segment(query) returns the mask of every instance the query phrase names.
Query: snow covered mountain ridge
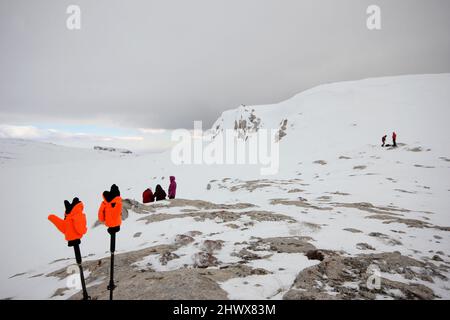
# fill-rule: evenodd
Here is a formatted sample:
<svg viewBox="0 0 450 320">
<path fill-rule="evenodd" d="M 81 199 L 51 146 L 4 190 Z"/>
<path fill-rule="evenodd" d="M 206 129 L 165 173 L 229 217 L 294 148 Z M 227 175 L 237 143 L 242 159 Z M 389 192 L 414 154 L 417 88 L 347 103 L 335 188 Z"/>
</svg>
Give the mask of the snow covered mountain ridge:
<svg viewBox="0 0 450 320">
<path fill-rule="evenodd" d="M 252 106 L 242 105 L 235 109 L 227 110 L 216 120 L 211 129 L 214 135 L 226 129 L 234 129 L 243 140 L 247 139 L 260 129 L 278 129 L 278 140 L 284 140 L 288 138 L 312 139 L 319 143 L 329 141 L 329 146 L 340 140 L 351 138 L 355 143 L 371 141 L 378 142 L 384 132 L 389 133 L 396 129 L 403 136 L 427 138 L 428 132 L 442 129 L 441 123 L 449 118 L 450 113 L 447 107 L 450 100 L 450 74 L 431 74 L 429 75 L 412 75 L 363 79 L 365 80 L 341 82 L 321 85 L 300 93 L 289 99 L 276 104 Z M 344 126 L 358 126 L 364 128 L 364 132 L 354 135 Z M 336 132 L 337 127 L 343 127 L 344 135 L 340 132 Z M 409 129 L 418 128 L 416 132 Z M 422 117 L 427 114 L 427 118 Z"/>
</svg>

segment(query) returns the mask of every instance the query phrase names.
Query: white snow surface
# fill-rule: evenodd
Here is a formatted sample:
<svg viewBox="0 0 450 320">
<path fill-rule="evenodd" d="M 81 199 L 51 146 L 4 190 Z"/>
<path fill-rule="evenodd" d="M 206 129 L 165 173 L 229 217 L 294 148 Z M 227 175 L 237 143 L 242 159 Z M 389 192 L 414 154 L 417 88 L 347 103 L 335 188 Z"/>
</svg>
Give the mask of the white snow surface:
<svg viewBox="0 0 450 320">
<path fill-rule="evenodd" d="M 300 196 L 313 203 L 321 203 L 319 197 L 328 196 L 340 203 L 367 202 L 378 206 L 408 209 L 403 218 L 418 219 L 439 226 L 450 227 L 450 74 L 437 74 L 378 78 L 321 85 L 277 104 L 257 106 L 244 106 L 224 112 L 212 127 L 213 132 L 233 128 L 236 120 L 247 119 L 253 113 L 259 120 L 258 129 L 277 128 L 287 118 L 286 135 L 280 141 L 280 170 L 276 176 L 261 176 L 259 166 L 241 165 L 173 165 L 170 158 L 170 152 L 146 155 L 126 155 L 71 148 L 30 141 L 0 139 L 0 198 L 2 206 L 0 230 L 1 237 L 0 298 L 29 299 L 48 299 L 59 288 L 64 286 L 63 281 L 42 275 L 72 264 L 73 253 L 57 230 L 47 219 L 48 213 L 63 215 L 63 200 L 78 196 L 84 203 L 90 229 L 82 240 L 81 251 L 86 260 L 108 256 L 109 237 L 103 227 L 91 228 L 96 220 L 102 192 L 114 183 L 120 186 L 122 197 L 140 201 L 143 190 L 159 183 L 167 190 L 170 175 L 176 175 L 178 184 L 177 197 L 187 199 L 202 199 L 219 203 L 250 202 L 265 210 L 286 214 L 299 222 L 258 222 L 249 230 L 232 229 L 217 221 L 206 220 L 201 223 L 190 218 L 168 220 L 147 224 L 138 220 L 141 216 L 131 211 L 118 236 L 118 253 L 135 250 L 158 244 L 172 243 L 175 236 L 195 229 L 204 233 L 195 240 L 219 239 L 224 241 L 224 246 L 216 255 L 222 263 L 233 263 L 233 243 L 248 240 L 251 236 L 265 238 L 297 235 L 313 237 L 313 245 L 320 249 L 343 250 L 349 255 L 364 253 L 354 244 L 364 242 L 374 247 L 376 252 L 398 251 L 417 259 L 430 258 L 440 250 L 445 263 L 450 262 L 450 232 L 431 228 L 417 228 L 398 223 L 384 224 L 382 220 L 368 219 L 358 209 L 342 207 L 313 214 L 315 210 L 270 203 L 273 198 L 296 200 Z M 255 266 L 273 271 L 273 275 L 256 276 L 232 279 L 220 284 L 232 299 L 280 299 L 302 269 L 317 263 L 299 254 L 278 254 L 268 259 L 254 262 Z M 171 261 L 164 267 L 150 257 L 142 264 L 151 263 L 156 270 L 173 270 L 191 262 L 190 245 L 179 249 L 180 259 Z M 275 183 L 250 191 L 244 188 L 229 190 L 245 181 L 266 179 Z M 425 283 L 443 298 L 450 298 L 449 281 L 436 280 L 434 284 Z M 380 147 L 382 134 L 387 134 L 389 144 L 391 133 L 396 130 L 400 147 L 392 150 Z M 371 232 L 380 232 L 400 241 L 402 245 L 394 246 L 378 238 L 367 236 Z M 362 233 L 349 233 L 345 228 L 356 228 Z M 174 208 L 164 213 L 177 213 L 181 208 Z M 142 232 L 142 237 L 132 237 L 137 232 Z M 245 133 L 251 141 L 253 133 Z M 296 193 L 287 193 L 294 189 L 301 189 Z M 322 159 L 326 164 L 314 163 Z"/>
</svg>

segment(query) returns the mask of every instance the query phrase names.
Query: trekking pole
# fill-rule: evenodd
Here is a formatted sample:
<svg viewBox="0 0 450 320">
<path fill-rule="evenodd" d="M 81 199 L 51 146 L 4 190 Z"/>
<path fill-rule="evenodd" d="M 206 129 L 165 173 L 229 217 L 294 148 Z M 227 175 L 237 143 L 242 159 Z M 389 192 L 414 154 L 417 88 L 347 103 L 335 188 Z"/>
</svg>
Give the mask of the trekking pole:
<svg viewBox="0 0 450 320">
<path fill-rule="evenodd" d="M 82 265 L 82 261 L 81 254 L 78 242 L 77 244 L 74 245 L 74 247 L 75 255 L 77 264 L 79 268 L 80 272 L 81 283 L 83 292 L 83 300 L 89 300 L 92 298 L 88 295 L 87 291 L 84 276 Z"/>
<path fill-rule="evenodd" d="M 115 287 L 114 280 L 114 262 L 115 242 L 115 232 L 110 232 L 111 236 L 110 249 L 111 253 L 110 270 L 110 281 L 108 286 L 107 287 L 107 288 L 110 292 L 110 300 L 113 300 L 113 292 L 116 286 Z"/>
</svg>

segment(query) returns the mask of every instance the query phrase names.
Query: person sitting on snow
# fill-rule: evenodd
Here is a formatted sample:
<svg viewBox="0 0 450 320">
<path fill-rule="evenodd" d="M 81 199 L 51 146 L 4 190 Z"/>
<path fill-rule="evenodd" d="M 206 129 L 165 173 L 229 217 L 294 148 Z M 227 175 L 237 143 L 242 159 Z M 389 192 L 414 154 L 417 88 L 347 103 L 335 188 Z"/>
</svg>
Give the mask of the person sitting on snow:
<svg viewBox="0 0 450 320">
<path fill-rule="evenodd" d="M 177 184 L 175 180 L 175 176 L 170 176 L 170 184 L 168 190 L 168 195 L 169 199 L 175 199 L 176 193 Z"/>
<path fill-rule="evenodd" d="M 165 200 L 167 195 L 166 193 L 161 186 L 161 185 L 158 184 L 155 189 L 155 193 L 154 194 L 156 201 Z"/>
<path fill-rule="evenodd" d="M 143 203 L 150 203 L 155 201 L 155 197 L 151 189 L 152 188 L 147 188 L 143 193 Z"/>
</svg>

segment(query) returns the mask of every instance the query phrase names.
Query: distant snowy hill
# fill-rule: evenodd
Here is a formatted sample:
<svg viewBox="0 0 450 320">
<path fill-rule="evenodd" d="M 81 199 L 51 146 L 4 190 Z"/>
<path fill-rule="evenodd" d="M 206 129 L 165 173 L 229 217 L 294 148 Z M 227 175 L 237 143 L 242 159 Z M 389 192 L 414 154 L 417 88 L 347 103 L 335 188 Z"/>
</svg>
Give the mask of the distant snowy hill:
<svg viewBox="0 0 450 320">
<path fill-rule="evenodd" d="M 289 148 L 289 155 L 296 151 L 305 155 L 310 152 L 320 152 L 327 148 L 340 149 L 350 146 L 355 147 L 369 143 L 378 144 L 385 132 L 389 137 L 393 130 L 397 131 L 400 140 L 410 143 L 421 141 L 438 148 L 444 147 L 442 139 L 450 141 L 447 129 L 447 120 L 450 115 L 448 104 L 450 97 L 450 74 L 437 74 L 375 78 L 321 85 L 301 93 L 285 101 L 271 105 L 246 106 L 242 105 L 236 109 L 225 111 L 213 125 L 212 130 L 214 134 L 227 129 L 236 129 L 242 138 L 250 137 L 260 129 L 278 129 L 283 132 L 282 145 L 296 144 L 297 148 Z"/>
<path fill-rule="evenodd" d="M 34 165 L 43 164 L 48 164 L 65 163 L 82 160 L 96 160 L 116 158 L 120 155 L 107 155 L 97 154 L 88 149 L 67 147 L 50 143 L 27 140 L 19 139 L 0 139 L 0 165 L 13 166 L 28 164 Z"/>
<path fill-rule="evenodd" d="M 249 144 L 262 129 L 276 129 L 280 151 L 280 167 L 277 176 L 261 176 L 258 166 L 240 165 L 201 165 L 177 166 L 172 163 L 169 152 L 138 156 L 71 148 L 18 140 L 0 140 L 0 199 L 2 206 L 0 279 L 0 298 L 42 298 L 67 299 L 77 292 L 66 288 L 65 268 L 73 262 L 73 253 L 53 226 L 46 220 L 49 213 L 63 215 L 63 200 L 78 196 L 84 203 L 90 229 L 82 242 L 81 249 L 86 261 L 87 279 L 92 295 L 100 299 L 107 297 L 105 278 L 108 253 L 108 236 L 102 225 L 93 229 L 102 192 L 114 182 L 120 186 L 123 198 L 127 200 L 128 216 L 117 239 L 119 271 L 117 297 L 154 299 L 171 297 L 198 298 L 202 290 L 208 297 L 240 299 L 358 298 L 362 299 L 417 298 L 450 298 L 449 270 L 450 260 L 450 126 L 450 73 L 379 78 L 321 85 L 274 105 L 244 106 L 224 112 L 210 130 L 214 137 L 228 128 Z M 167 190 L 169 175 L 177 176 L 179 200 L 147 205 L 139 204 L 144 189 L 160 184 Z M 380 266 L 384 284 L 380 291 L 372 292 L 365 287 L 366 268 L 373 264 Z M 398 134 L 399 148 L 381 148 L 381 136 L 387 133 L 389 142 L 393 130 Z M 203 289 L 191 288 L 193 282 Z M 157 277 L 147 277 L 153 271 Z"/>
</svg>

